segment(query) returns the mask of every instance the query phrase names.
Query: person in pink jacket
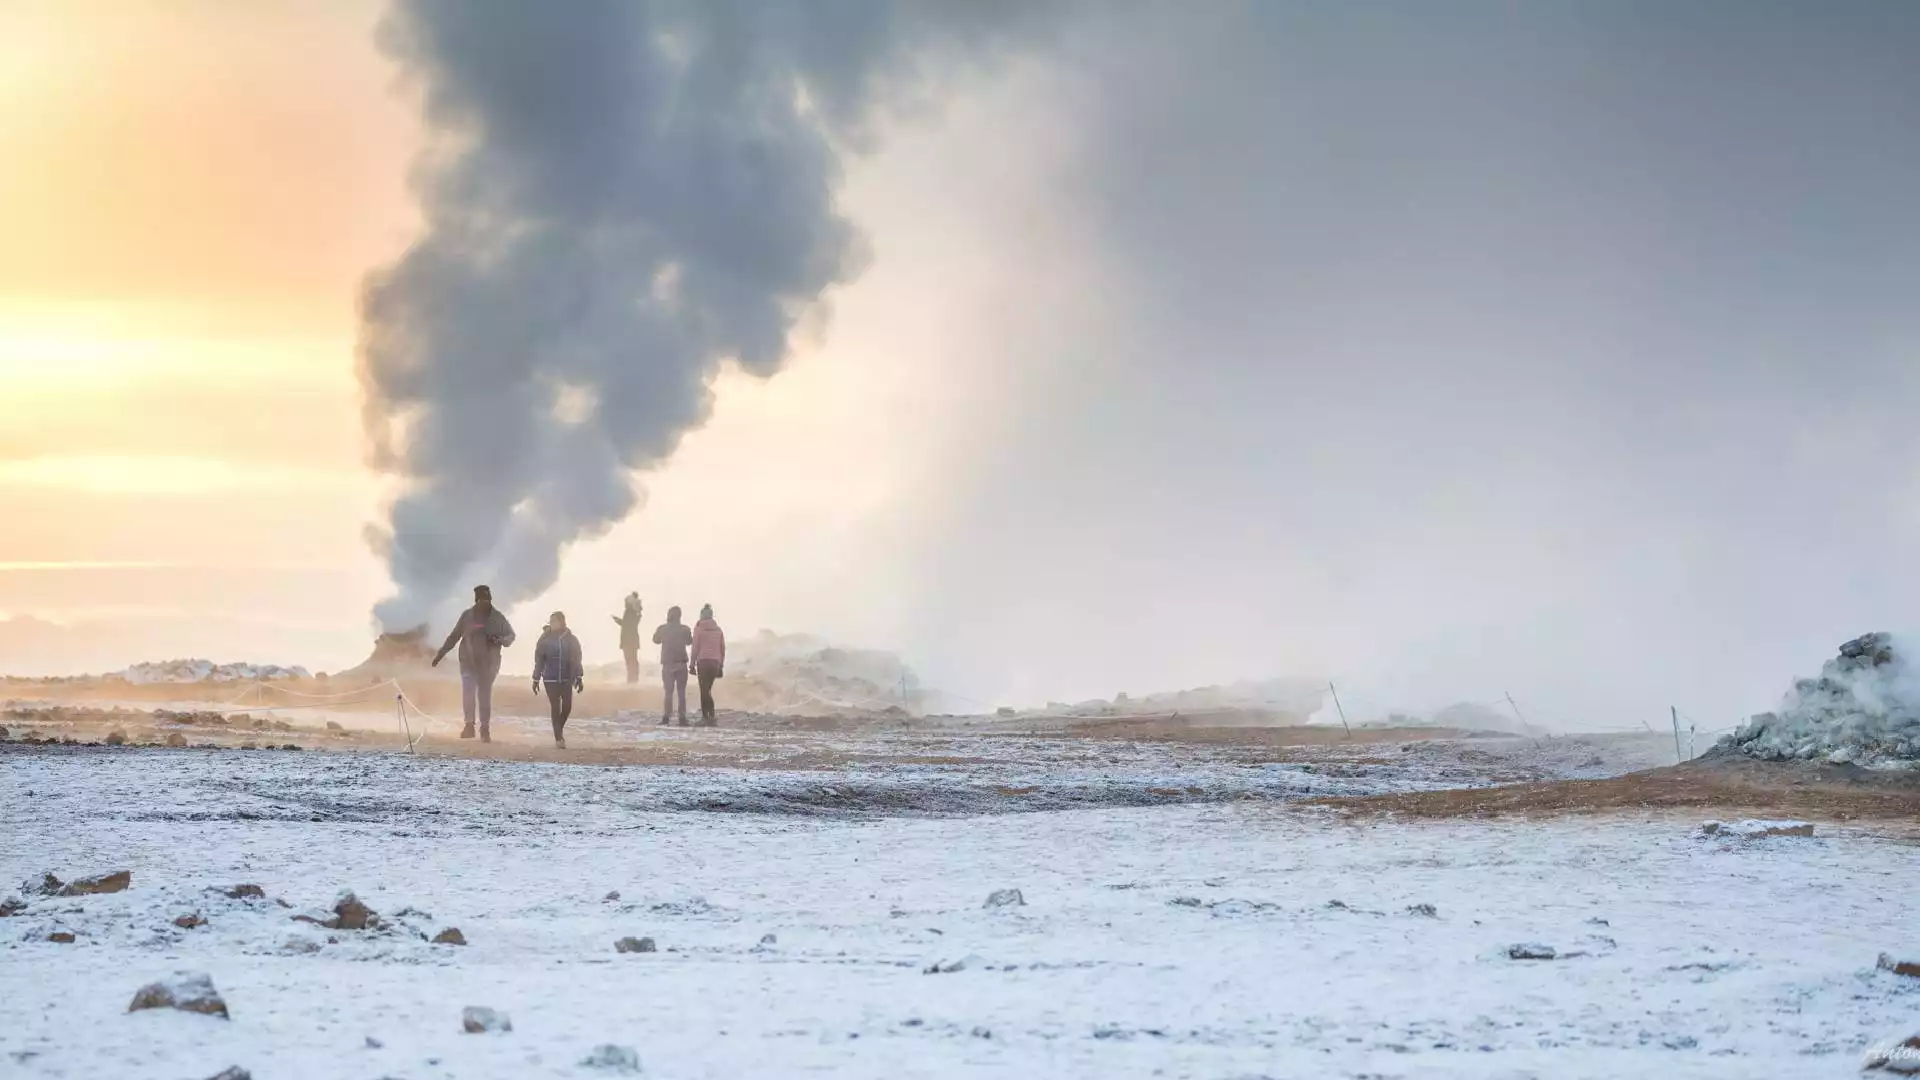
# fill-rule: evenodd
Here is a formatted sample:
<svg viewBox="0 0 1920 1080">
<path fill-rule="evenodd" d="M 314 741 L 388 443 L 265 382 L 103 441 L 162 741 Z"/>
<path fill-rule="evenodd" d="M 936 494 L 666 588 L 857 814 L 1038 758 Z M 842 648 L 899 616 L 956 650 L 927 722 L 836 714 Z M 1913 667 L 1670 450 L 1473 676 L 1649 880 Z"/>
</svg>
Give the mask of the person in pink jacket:
<svg viewBox="0 0 1920 1080">
<path fill-rule="evenodd" d="M 713 607 L 709 604 L 702 607 L 699 619 L 694 627 L 690 673 L 697 677 L 700 697 L 701 726 L 715 726 L 716 712 L 712 691 L 713 682 L 722 677 L 726 650 L 724 633 L 713 617 Z"/>
</svg>

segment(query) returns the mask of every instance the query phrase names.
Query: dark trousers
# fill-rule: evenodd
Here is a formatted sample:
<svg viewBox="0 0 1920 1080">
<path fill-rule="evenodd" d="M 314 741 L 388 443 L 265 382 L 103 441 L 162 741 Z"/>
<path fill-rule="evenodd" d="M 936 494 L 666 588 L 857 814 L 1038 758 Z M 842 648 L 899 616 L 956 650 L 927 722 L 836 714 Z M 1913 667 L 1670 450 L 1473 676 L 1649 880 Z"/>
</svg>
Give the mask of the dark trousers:
<svg viewBox="0 0 1920 1080">
<path fill-rule="evenodd" d="M 638 647 L 622 648 L 626 669 L 626 680 L 628 684 L 636 684 L 639 679 L 640 670 Z"/>
<path fill-rule="evenodd" d="M 550 705 L 551 720 L 553 732 L 556 738 L 560 738 L 566 723 L 570 715 L 574 692 L 572 682 L 545 681 L 544 685 Z"/>
<path fill-rule="evenodd" d="M 712 693 L 713 684 L 720 677 L 721 667 L 719 662 L 710 659 L 701 661 L 697 666 L 697 674 L 699 690 L 700 711 L 704 719 L 710 722 L 715 719 L 716 708 Z"/>
</svg>

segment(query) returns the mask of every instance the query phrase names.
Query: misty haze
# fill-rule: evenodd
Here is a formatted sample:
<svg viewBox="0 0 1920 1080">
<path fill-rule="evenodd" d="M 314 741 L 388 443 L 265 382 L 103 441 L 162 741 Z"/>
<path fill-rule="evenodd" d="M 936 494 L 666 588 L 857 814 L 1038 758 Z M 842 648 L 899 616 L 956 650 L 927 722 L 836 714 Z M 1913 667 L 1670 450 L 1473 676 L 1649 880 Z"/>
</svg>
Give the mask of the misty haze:
<svg viewBox="0 0 1920 1080">
<path fill-rule="evenodd" d="M 780 1075 L 1789 1077 L 1920 1073 L 1915 878 L 1920 791 L 1920 177 L 1920 7 L 1895 1 L 1634 3 L 754 0 L 0 0 L 0 763 L 0 953 L 0 1058 L 29 1077 Z"/>
</svg>

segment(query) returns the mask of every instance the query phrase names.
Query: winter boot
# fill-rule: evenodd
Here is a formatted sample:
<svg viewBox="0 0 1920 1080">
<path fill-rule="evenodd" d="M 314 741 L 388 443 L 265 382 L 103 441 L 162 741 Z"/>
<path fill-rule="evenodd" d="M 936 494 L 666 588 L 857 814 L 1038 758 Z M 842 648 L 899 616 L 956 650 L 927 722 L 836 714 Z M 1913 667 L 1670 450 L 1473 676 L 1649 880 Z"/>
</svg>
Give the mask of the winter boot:
<svg viewBox="0 0 1920 1080">
<path fill-rule="evenodd" d="M 470 739 L 475 738 L 475 726 L 471 723 L 467 723 L 463 727 L 458 738 L 465 739 Z"/>
</svg>

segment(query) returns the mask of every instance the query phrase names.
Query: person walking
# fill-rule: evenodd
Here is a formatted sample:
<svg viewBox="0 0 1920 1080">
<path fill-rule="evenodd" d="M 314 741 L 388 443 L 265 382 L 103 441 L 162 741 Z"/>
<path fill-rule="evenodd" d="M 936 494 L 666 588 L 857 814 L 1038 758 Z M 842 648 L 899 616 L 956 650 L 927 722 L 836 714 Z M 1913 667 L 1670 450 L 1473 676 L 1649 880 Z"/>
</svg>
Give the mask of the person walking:
<svg viewBox="0 0 1920 1080">
<path fill-rule="evenodd" d="M 551 721 L 556 749 L 566 749 L 563 731 L 571 711 L 574 693 L 583 690 L 584 673 L 580 643 L 567 627 L 565 613 L 556 611 L 551 616 L 534 650 L 533 691 L 538 694 L 544 682 L 550 706 Z"/>
<path fill-rule="evenodd" d="M 716 726 L 716 710 L 712 692 L 713 683 L 722 677 L 726 650 L 724 633 L 714 619 L 712 606 L 708 604 L 702 607 L 699 619 L 692 631 L 692 673 L 698 680 L 701 717 L 700 726 Z"/>
<path fill-rule="evenodd" d="M 474 738 L 477 718 L 479 740 L 490 743 L 490 728 L 492 688 L 501 666 L 501 650 L 514 644 L 515 634 L 505 616 L 493 606 L 490 588 L 484 584 L 474 587 L 474 605 L 460 616 L 446 640 L 433 658 L 432 665 L 437 666 L 457 645 L 462 688 L 463 727 L 459 738 Z"/>
<path fill-rule="evenodd" d="M 629 685 L 636 684 L 639 679 L 640 624 L 642 616 L 642 603 L 636 591 L 625 597 L 623 613 L 612 618 L 620 628 L 619 645 L 626 664 L 626 681 Z"/>
<path fill-rule="evenodd" d="M 686 727 L 686 689 L 690 664 L 688 651 L 693 641 L 692 630 L 682 622 L 682 609 L 674 605 L 668 612 L 668 620 L 656 630 L 652 640 L 660 646 L 660 657 L 664 690 L 662 725 L 669 724 L 673 718 L 677 691 L 679 724 Z"/>
</svg>

